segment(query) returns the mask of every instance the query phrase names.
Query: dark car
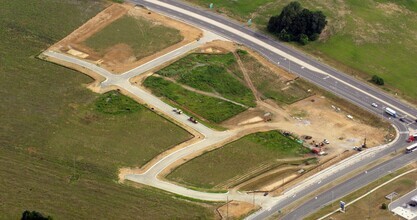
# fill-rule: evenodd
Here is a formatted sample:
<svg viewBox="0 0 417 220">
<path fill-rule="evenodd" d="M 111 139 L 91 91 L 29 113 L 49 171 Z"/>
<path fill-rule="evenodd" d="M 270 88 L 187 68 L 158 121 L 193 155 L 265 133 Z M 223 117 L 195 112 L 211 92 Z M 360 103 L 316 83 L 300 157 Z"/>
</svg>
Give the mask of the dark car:
<svg viewBox="0 0 417 220">
<path fill-rule="evenodd" d="M 411 201 L 407 204 L 410 205 L 412 207 L 416 207 L 417 206 L 417 202 L 413 201 Z"/>
</svg>

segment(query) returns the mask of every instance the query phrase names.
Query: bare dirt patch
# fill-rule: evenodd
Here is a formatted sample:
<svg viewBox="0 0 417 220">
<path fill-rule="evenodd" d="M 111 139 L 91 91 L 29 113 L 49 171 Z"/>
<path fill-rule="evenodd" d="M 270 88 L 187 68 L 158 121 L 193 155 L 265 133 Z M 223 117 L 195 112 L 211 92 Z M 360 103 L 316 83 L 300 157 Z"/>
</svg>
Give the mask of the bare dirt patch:
<svg viewBox="0 0 417 220">
<path fill-rule="evenodd" d="M 398 5 L 399 4 L 391 3 L 377 3 L 376 6 L 376 8 L 380 9 L 386 13 L 386 14 L 391 15 L 398 13 L 404 14 L 408 14 L 411 12 L 405 8 Z"/>
<path fill-rule="evenodd" d="M 259 208 L 250 203 L 237 201 L 231 201 L 226 204 L 222 206 L 217 209 L 220 215 L 221 215 L 221 219 L 240 219 L 245 216 L 249 213 Z"/>
<path fill-rule="evenodd" d="M 160 56 L 198 39 L 202 36 L 202 31 L 188 25 L 145 9 L 140 7 L 136 7 L 126 4 L 113 4 L 107 8 L 84 24 L 69 35 L 48 49 L 66 53 L 99 65 L 115 73 L 122 73 L 133 68 L 141 65 Z M 104 28 L 124 15 L 145 19 L 156 25 L 161 25 L 173 28 L 178 29 L 183 39 L 181 42 L 170 46 L 154 54 L 138 60 L 136 58 L 131 47 L 126 44 L 116 44 L 106 50 L 103 55 L 85 45 L 85 41 L 96 33 L 100 31 Z"/>
</svg>

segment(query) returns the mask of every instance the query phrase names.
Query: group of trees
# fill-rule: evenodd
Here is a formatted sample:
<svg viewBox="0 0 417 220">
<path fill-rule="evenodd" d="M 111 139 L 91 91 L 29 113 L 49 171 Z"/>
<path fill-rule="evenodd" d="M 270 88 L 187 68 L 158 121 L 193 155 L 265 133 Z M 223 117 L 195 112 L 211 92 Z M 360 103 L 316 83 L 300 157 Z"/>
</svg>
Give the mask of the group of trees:
<svg viewBox="0 0 417 220">
<path fill-rule="evenodd" d="M 299 2 L 292 2 L 285 7 L 284 7 L 280 15 L 274 16 L 270 18 L 267 28 L 268 31 L 278 36 L 281 40 L 286 41 L 297 41 L 303 45 L 311 41 L 316 40 L 326 25 L 327 24 L 326 17 L 321 11 L 312 11 L 303 8 Z"/>
</svg>

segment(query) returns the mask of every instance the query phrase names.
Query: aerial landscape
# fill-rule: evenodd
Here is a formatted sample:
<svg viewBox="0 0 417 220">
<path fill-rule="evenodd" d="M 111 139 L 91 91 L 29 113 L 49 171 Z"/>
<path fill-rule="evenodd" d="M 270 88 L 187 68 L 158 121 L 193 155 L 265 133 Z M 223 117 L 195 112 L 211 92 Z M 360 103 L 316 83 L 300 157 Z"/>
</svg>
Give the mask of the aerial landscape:
<svg viewBox="0 0 417 220">
<path fill-rule="evenodd" d="M 417 220 L 417 85 L 417 2 L 413 0 L 296 0 L 68 0 L 0 1 L 0 96 L 0 219 L 350 219 L 398 219 Z"/>
</svg>

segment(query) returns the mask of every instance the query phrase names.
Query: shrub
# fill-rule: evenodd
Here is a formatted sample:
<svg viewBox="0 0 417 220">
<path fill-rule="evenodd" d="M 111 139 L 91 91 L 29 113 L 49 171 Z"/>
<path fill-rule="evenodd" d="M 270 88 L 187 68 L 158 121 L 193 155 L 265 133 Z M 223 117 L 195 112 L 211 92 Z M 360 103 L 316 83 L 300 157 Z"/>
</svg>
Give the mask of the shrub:
<svg viewBox="0 0 417 220">
<path fill-rule="evenodd" d="M 384 81 L 383 78 L 380 77 L 376 75 L 372 76 L 372 77 L 371 81 L 377 85 L 384 85 Z"/>
<path fill-rule="evenodd" d="M 27 211 L 27 210 L 22 213 L 22 215 L 21 220 L 52 220 L 52 217 L 48 216 L 46 217 L 44 216 L 40 213 L 36 211 Z"/>
<path fill-rule="evenodd" d="M 387 208 L 387 207 L 386 203 L 382 203 L 381 208 L 381 209 L 386 210 Z"/>
</svg>

